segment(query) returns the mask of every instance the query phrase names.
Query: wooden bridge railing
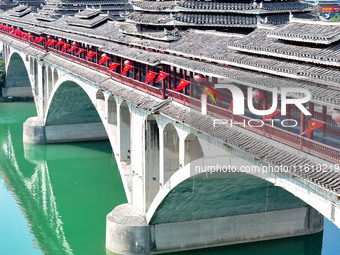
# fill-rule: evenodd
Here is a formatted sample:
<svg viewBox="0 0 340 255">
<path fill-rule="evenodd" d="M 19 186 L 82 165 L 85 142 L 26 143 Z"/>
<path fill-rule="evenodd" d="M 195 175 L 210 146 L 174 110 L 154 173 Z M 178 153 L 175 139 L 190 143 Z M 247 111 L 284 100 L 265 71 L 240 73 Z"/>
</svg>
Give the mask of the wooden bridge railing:
<svg viewBox="0 0 340 255">
<path fill-rule="evenodd" d="M 162 88 L 160 88 L 150 85 L 129 77 L 124 76 L 117 72 L 110 72 L 107 67 L 98 65 L 98 64 L 59 50 L 52 48 L 47 48 L 43 45 L 29 42 L 30 45 L 35 48 L 46 52 L 49 51 L 54 54 L 70 60 L 75 63 L 88 67 L 110 76 L 114 80 L 126 85 L 154 96 L 165 99 L 167 96 L 172 97 L 175 101 L 184 105 L 200 111 L 201 104 L 200 100 L 193 97 L 173 90 L 169 88 L 165 88 L 164 83 Z M 264 126 L 255 128 L 247 125 L 243 127 L 261 135 L 278 141 L 284 144 L 288 145 L 319 157 L 334 163 L 340 163 L 340 149 L 330 146 L 321 143 L 277 127 L 266 124 L 265 123 Z M 247 124 L 250 119 L 248 116 L 233 115 L 224 108 L 209 104 L 207 106 L 208 114 L 212 116 L 230 121 L 232 120 L 239 123 L 245 121 Z M 20 38 L 3 31 L 0 31 L 16 39 L 20 40 Z"/>
<path fill-rule="evenodd" d="M 247 125 L 241 127 L 243 127 L 262 136 L 267 137 L 300 150 L 314 155 L 326 160 L 339 164 L 340 162 L 340 149 L 330 146 L 324 144 L 307 138 L 302 136 L 280 128 L 265 123 L 263 127 L 250 127 Z M 224 119 L 230 121 L 241 123 L 245 122 L 246 123 L 252 119 L 248 117 L 241 115 L 234 115 L 226 109 L 215 105 L 207 104 L 208 111 L 208 115 L 210 115 L 220 119 Z M 176 101 L 183 104 L 195 109 L 199 111 L 201 110 L 201 104 L 200 100 L 182 94 L 178 92 L 172 91 L 168 91 L 169 95 Z"/>
</svg>

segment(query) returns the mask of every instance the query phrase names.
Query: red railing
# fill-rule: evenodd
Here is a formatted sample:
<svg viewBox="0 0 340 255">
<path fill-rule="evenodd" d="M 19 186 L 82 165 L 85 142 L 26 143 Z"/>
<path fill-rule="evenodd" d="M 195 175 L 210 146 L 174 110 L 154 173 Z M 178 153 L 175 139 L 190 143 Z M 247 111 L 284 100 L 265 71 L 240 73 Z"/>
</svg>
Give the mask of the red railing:
<svg viewBox="0 0 340 255">
<path fill-rule="evenodd" d="M 333 134 L 338 136 L 340 132 L 340 127 L 336 125 L 338 124 L 332 119 L 332 116 L 328 115 L 326 115 L 324 130 L 325 133 Z M 289 113 L 290 117 L 290 118 L 294 119 L 299 123 L 301 123 L 301 112 L 296 108 L 292 108 Z M 322 117 L 322 113 L 315 111 L 313 114 L 313 118 L 317 120 L 323 121 Z M 308 123 L 308 121 L 305 122 Z M 307 116 L 306 119 L 307 121 Z"/>
<path fill-rule="evenodd" d="M 45 46 L 29 42 L 32 47 L 45 51 L 49 51 L 54 54 L 71 60 L 71 61 L 98 71 L 110 76 L 110 78 L 128 86 L 152 95 L 161 98 L 166 98 L 166 95 L 173 98 L 173 100 L 184 105 L 200 111 L 201 105 L 200 100 L 173 90 L 164 88 L 158 88 L 134 79 L 129 77 L 123 76 L 116 72 L 109 72 L 107 67 L 98 65 L 98 64 L 90 61 L 53 48 L 46 49 Z M 299 135 L 271 125 L 266 124 L 262 127 L 258 127 L 256 128 L 245 125 L 245 128 L 261 135 L 278 141 L 284 144 L 300 149 L 300 150 L 317 156 L 335 163 L 340 163 L 340 149 L 326 145 Z M 215 117 L 241 123 L 245 121 L 247 123 L 252 119 L 248 117 L 239 115 L 233 115 L 224 108 L 209 104 L 207 106 L 208 114 Z M 327 117 L 328 129 L 338 132 L 338 127 L 336 127 L 334 122 L 329 115 Z M 300 122 L 300 115 L 295 113 L 292 111 L 290 117 L 293 117 Z M 21 39 L 16 36 L 5 33 L 16 39 Z M 321 118 L 318 113 L 315 114 L 317 119 Z"/>
<path fill-rule="evenodd" d="M 157 97 L 162 98 L 163 98 L 162 92 L 161 88 L 154 87 L 150 85 L 134 79 L 129 77 L 123 76 L 118 73 L 108 71 L 108 68 L 104 66 L 100 66 L 97 64 L 93 62 L 60 51 L 49 47 L 49 51 L 56 55 L 63 57 L 69 58 L 73 62 L 96 70 L 100 72 L 110 76 L 112 79 L 129 86 Z"/>
<path fill-rule="evenodd" d="M 220 119 L 224 119 L 230 121 L 241 123 L 245 121 L 246 125 L 241 127 L 243 127 L 262 136 L 270 138 L 290 146 L 301 150 L 301 151 L 309 153 L 334 163 L 340 163 L 340 149 L 323 144 L 314 140 L 311 140 L 307 138 L 280 128 L 266 124 L 262 127 L 250 127 L 246 124 L 252 119 L 245 116 L 237 115 L 233 115 L 224 108 L 209 104 L 207 106 L 208 115 L 216 117 Z M 171 96 L 176 102 L 183 103 L 188 106 L 199 111 L 200 111 L 201 104 L 200 100 L 189 97 L 178 92 L 168 90 L 169 96 Z"/>
</svg>

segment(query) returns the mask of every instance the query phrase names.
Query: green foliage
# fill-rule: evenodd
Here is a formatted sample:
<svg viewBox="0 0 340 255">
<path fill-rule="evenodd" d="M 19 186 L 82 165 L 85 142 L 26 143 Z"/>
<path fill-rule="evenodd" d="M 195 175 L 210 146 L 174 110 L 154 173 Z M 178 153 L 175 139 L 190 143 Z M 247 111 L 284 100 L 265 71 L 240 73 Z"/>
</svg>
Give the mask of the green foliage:
<svg viewBox="0 0 340 255">
<path fill-rule="evenodd" d="M 338 13 L 334 15 L 335 16 L 329 19 L 331 21 L 340 21 L 340 14 Z"/>
</svg>

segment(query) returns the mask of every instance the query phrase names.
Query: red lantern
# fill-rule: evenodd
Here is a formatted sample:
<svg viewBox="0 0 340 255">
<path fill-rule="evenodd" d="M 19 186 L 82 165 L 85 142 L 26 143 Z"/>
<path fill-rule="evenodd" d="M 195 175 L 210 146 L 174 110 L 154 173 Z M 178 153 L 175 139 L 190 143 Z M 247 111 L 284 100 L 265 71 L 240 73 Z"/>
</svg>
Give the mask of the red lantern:
<svg viewBox="0 0 340 255">
<path fill-rule="evenodd" d="M 72 45 L 76 47 L 79 47 L 79 43 L 77 42 L 73 42 Z"/>
<path fill-rule="evenodd" d="M 202 83 L 206 81 L 206 80 L 205 76 L 204 76 L 200 74 L 196 74 L 194 77 L 194 80 L 197 82 L 201 82 Z"/>
<path fill-rule="evenodd" d="M 124 66 L 125 65 L 133 66 L 133 61 L 129 60 L 125 60 L 124 62 Z"/>
<path fill-rule="evenodd" d="M 53 39 L 53 36 L 50 35 L 46 37 L 49 39 Z"/>
<path fill-rule="evenodd" d="M 263 99 L 264 97 L 264 93 L 258 90 L 254 90 L 252 94 L 252 96 L 255 100 L 255 102 L 259 103 L 260 99 Z"/>
<path fill-rule="evenodd" d="M 336 122 L 337 122 L 337 124 L 340 128 L 340 111 L 337 110 L 336 109 L 332 115 L 332 119 Z"/>
<path fill-rule="evenodd" d="M 255 99 L 263 99 L 264 97 L 264 93 L 258 90 L 254 90 L 252 94 L 252 97 Z"/>
</svg>

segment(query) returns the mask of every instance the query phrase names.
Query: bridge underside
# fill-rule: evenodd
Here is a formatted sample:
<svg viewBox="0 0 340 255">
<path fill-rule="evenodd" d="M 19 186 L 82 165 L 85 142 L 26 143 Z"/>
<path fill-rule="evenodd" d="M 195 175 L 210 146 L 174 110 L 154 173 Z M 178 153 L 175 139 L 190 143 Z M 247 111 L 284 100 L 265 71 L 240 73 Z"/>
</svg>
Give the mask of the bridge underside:
<svg viewBox="0 0 340 255">
<path fill-rule="evenodd" d="M 298 236 L 316 233 L 323 229 L 323 216 L 314 209 L 284 190 L 258 178 L 241 173 L 230 173 L 209 177 L 202 175 L 190 178 L 180 184 L 170 192 L 159 207 L 148 225 L 143 214 L 130 204 L 125 204 L 117 207 L 107 216 L 107 249 L 120 254 L 142 254 L 159 253 L 243 243 Z"/>
<path fill-rule="evenodd" d="M 5 97 L 31 98 L 33 98 L 33 95 L 31 86 L 27 71 L 22 59 L 16 52 L 11 57 L 8 68 L 4 87 L 2 89 L 2 96 Z"/>
<path fill-rule="evenodd" d="M 97 111 L 88 96 L 82 88 L 73 82 L 66 82 L 61 85 L 54 95 L 48 111 L 45 125 L 42 118 L 37 117 L 29 118 L 24 124 L 24 142 L 29 143 L 50 143 L 71 142 L 108 139 L 106 132 Z"/>
</svg>

